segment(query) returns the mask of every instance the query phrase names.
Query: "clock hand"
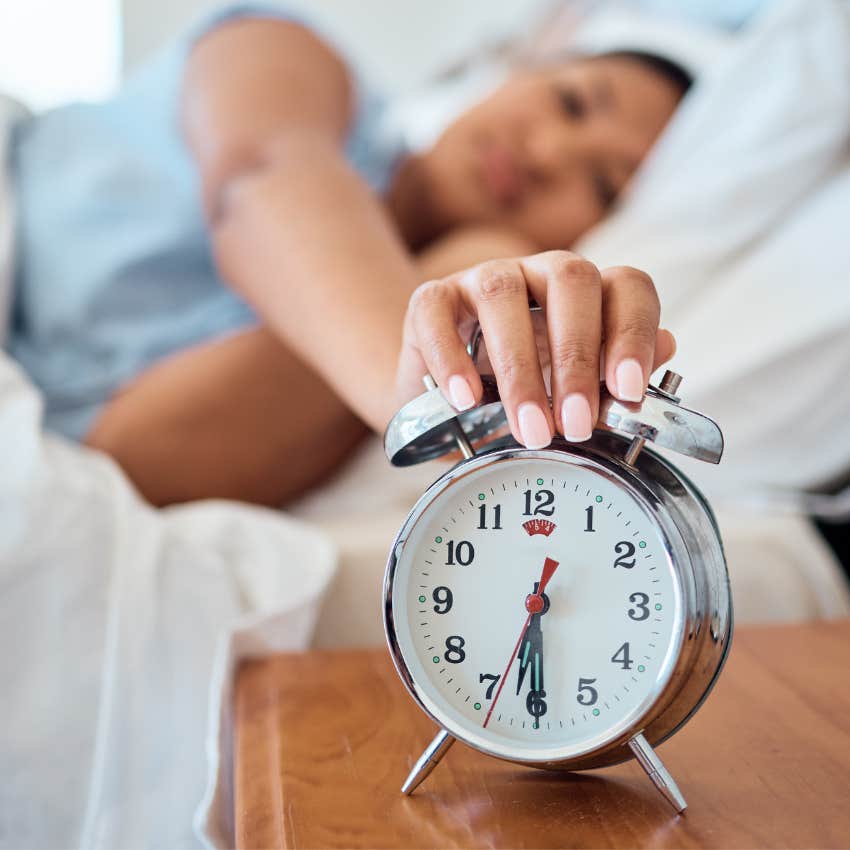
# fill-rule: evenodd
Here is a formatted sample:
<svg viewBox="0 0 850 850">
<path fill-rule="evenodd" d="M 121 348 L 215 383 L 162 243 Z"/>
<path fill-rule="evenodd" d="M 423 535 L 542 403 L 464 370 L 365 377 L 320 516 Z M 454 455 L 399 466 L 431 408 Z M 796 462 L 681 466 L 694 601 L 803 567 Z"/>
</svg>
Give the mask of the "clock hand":
<svg viewBox="0 0 850 850">
<path fill-rule="evenodd" d="M 483 722 L 482 727 L 486 728 L 505 683 L 508 674 L 517 654 L 533 616 L 542 612 L 545 606 L 545 601 L 542 594 L 560 563 L 548 557 L 545 560 L 540 580 L 537 584 L 535 592 L 526 597 L 525 604 L 528 614 L 504 672 L 500 679 L 498 688 Z"/>
<path fill-rule="evenodd" d="M 526 700 L 526 707 L 528 712 L 534 719 L 533 725 L 536 730 L 540 725 L 539 719 L 547 712 L 547 705 L 545 701 L 546 693 L 543 682 L 543 635 L 539 620 L 537 626 L 531 637 L 533 662 L 532 673 L 532 685 Z"/>
<path fill-rule="evenodd" d="M 541 632 L 540 627 L 540 622 L 542 613 L 532 615 L 523 637 L 523 640 L 519 655 L 520 659 L 516 692 L 518 696 L 522 687 L 526 673 L 533 661 L 534 655 L 539 645 Z"/>
</svg>

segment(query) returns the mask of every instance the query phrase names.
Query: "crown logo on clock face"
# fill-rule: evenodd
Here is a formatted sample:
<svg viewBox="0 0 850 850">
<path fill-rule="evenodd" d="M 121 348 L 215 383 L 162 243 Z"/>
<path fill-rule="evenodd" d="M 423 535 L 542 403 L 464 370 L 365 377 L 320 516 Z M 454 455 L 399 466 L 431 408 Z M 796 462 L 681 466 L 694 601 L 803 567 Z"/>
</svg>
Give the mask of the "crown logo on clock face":
<svg viewBox="0 0 850 850">
<path fill-rule="evenodd" d="M 556 524 L 548 520 L 535 518 L 525 521 L 522 526 L 529 536 L 540 535 L 548 536 L 556 529 Z"/>
</svg>

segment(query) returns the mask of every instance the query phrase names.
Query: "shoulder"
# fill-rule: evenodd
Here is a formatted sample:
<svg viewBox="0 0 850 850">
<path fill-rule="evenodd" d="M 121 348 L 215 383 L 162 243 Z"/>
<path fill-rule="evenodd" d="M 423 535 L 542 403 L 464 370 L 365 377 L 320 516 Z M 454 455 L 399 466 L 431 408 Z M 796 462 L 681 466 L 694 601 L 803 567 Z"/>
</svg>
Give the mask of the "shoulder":
<svg viewBox="0 0 850 850">
<path fill-rule="evenodd" d="M 191 30 L 189 40 L 189 63 L 196 65 L 225 62 L 225 72 L 244 65 L 268 69 L 285 68 L 291 73 L 292 66 L 302 68 L 305 81 L 318 71 L 322 77 L 348 88 L 354 75 L 334 36 L 316 23 L 309 15 L 290 11 L 278 4 L 241 4 L 226 7 L 203 19 Z"/>
</svg>

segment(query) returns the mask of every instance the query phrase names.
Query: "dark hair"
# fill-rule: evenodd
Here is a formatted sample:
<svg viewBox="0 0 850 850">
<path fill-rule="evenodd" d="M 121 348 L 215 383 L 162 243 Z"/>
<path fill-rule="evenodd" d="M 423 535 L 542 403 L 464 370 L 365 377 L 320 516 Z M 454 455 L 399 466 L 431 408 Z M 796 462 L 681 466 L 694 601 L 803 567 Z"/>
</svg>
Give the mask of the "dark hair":
<svg viewBox="0 0 850 850">
<path fill-rule="evenodd" d="M 619 50 L 607 52 L 600 55 L 607 57 L 616 57 L 634 60 L 643 64 L 668 80 L 678 87 L 682 96 L 686 93 L 694 81 L 692 76 L 680 65 L 666 58 L 656 54 L 637 50 Z"/>
</svg>

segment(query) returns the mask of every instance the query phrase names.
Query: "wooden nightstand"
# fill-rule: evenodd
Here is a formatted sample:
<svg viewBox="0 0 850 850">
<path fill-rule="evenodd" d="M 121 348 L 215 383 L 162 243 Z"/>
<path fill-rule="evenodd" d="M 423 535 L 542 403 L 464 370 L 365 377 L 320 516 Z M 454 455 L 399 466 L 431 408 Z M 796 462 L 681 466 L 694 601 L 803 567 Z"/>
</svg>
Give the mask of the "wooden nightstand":
<svg viewBox="0 0 850 850">
<path fill-rule="evenodd" d="M 686 816 L 676 816 L 634 763 L 591 773 L 561 774 L 527 769 L 488 758 L 458 743 L 411 798 L 399 793 L 400 783 L 436 730 L 404 690 L 385 651 L 316 652 L 276 657 L 243 665 L 237 682 L 235 760 L 236 839 L 238 848 L 341 848 L 546 847 L 845 848 L 850 846 L 850 622 L 738 629 L 727 668 L 712 696 L 691 723 L 659 750 L 691 804 Z"/>
</svg>

